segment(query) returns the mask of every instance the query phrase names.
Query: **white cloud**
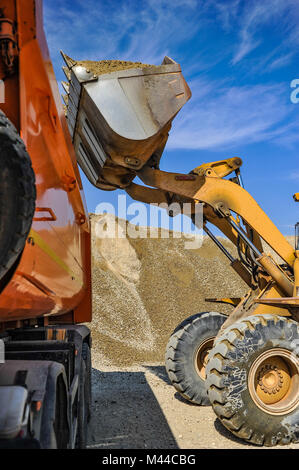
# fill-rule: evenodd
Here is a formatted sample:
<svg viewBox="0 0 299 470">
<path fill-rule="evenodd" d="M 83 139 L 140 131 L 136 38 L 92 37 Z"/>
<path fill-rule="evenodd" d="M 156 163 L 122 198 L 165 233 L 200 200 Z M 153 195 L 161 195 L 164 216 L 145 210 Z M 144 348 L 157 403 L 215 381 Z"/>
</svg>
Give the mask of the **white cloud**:
<svg viewBox="0 0 299 470">
<path fill-rule="evenodd" d="M 241 20 L 240 39 L 241 40 L 233 59 L 233 64 L 237 64 L 241 60 L 261 43 L 261 39 L 256 38 L 262 27 L 266 25 L 275 25 L 275 21 L 280 21 L 280 32 L 285 31 L 287 37 L 286 41 L 291 38 L 295 34 L 297 34 L 298 28 L 297 21 L 293 22 L 296 16 L 298 20 L 299 10 L 298 0 L 267 0 L 262 2 L 256 0 L 247 3 L 242 22 Z"/>
<path fill-rule="evenodd" d="M 287 125 L 279 127 L 273 136 L 273 142 L 277 145 L 282 146 L 289 149 L 298 149 L 299 139 L 299 135 L 298 131 L 299 127 L 299 119 L 295 119 Z"/>
<path fill-rule="evenodd" d="M 290 179 L 297 180 L 299 181 L 299 171 L 293 171 L 289 176 Z"/>
<path fill-rule="evenodd" d="M 232 26 L 232 21 L 235 21 L 240 7 L 241 0 L 229 0 L 224 3 L 218 0 L 210 0 L 209 6 L 216 9 L 217 15 L 226 31 L 230 31 Z"/>
<path fill-rule="evenodd" d="M 68 54 L 76 59 L 110 59 L 135 60 L 156 64 L 161 63 L 164 55 L 173 56 L 181 45 L 194 37 L 212 21 L 220 21 L 222 27 L 231 33 L 240 25 L 239 42 L 232 62 L 236 64 L 249 54 L 259 43 L 258 31 L 260 27 L 285 12 L 288 20 L 289 11 L 285 7 L 298 5 L 298 0 L 266 0 L 262 2 L 235 0 L 224 2 L 217 0 L 172 0 L 171 4 L 166 0 L 143 0 L 138 3 L 132 0 L 113 2 L 106 0 L 73 0 L 73 8 L 68 8 L 69 2 L 45 0 L 45 23 L 48 40 L 56 71 L 61 64 L 57 50 L 62 49 Z M 284 98 L 285 86 L 273 85 L 230 86 L 228 80 L 219 82 L 201 78 L 189 83 L 193 93 L 192 99 L 181 112 L 174 122 L 174 128 L 170 135 L 168 148 L 213 149 L 268 140 L 270 139 L 279 145 L 289 146 L 298 145 L 298 122 L 281 125 L 290 113 L 290 103 L 286 104 Z M 209 70 L 221 60 L 232 52 L 235 42 L 232 35 L 231 43 L 228 48 L 219 48 L 211 55 L 208 44 L 190 57 L 187 49 L 183 73 L 196 74 L 203 73 L 204 67 L 208 62 Z M 275 69 L 289 62 L 293 53 L 278 49 L 265 56 L 265 66 Z M 282 26 L 287 29 L 286 39 L 292 36 L 294 41 L 296 37 L 293 21 L 285 21 Z"/>
<path fill-rule="evenodd" d="M 294 52 L 290 52 L 290 53 L 283 55 L 274 60 L 269 66 L 268 69 L 271 71 L 290 64 L 294 56 Z"/>
<path fill-rule="evenodd" d="M 176 45 L 190 39 L 200 28 L 201 9 L 199 7 L 202 0 L 172 0 L 170 7 L 168 0 L 152 0 L 136 2 L 129 0 L 125 2 L 117 2 L 86 0 L 74 0 L 74 9 L 68 9 L 63 2 L 57 6 L 57 2 L 45 0 L 45 23 L 50 50 L 55 51 L 62 49 L 68 54 L 79 59 L 86 58 L 95 60 L 115 58 L 116 59 L 145 61 L 151 63 L 161 63 L 164 55 L 171 54 Z"/>
<path fill-rule="evenodd" d="M 283 99 L 284 87 L 279 85 L 263 85 L 236 87 L 231 87 L 215 82 L 206 82 L 200 79 L 190 83 L 191 90 L 195 90 L 192 100 L 181 112 L 174 123 L 168 144 L 168 148 L 211 149 L 228 148 L 237 145 L 277 139 L 281 144 L 290 144 L 290 140 L 282 142 L 290 130 L 287 126 L 280 128 L 279 124 L 289 115 L 290 109 Z M 298 134 L 296 139 L 298 143 Z"/>
</svg>

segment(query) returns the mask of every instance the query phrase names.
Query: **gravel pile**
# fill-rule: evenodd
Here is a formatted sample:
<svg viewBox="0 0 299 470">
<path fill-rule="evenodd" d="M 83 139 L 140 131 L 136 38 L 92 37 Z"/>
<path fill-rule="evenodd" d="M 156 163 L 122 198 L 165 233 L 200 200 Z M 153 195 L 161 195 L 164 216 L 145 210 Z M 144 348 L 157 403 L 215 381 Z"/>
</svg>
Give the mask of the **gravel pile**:
<svg viewBox="0 0 299 470">
<path fill-rule="evenodd" d="M 89 71 L 93 73 L 94 75 L 99 76 L 103 74 L 129 69 L 156 67 L 156 66 L 148 64 L 144 64 L 140 62 L 136 62 L 115 60 L 106 60 L 96 61 L 86 60 L 84 61 L 73 61 L 77 64 L 75 65 L 85 67 Z"/>
<path fill-rule="evenodd" d="M 91 325 L 93 340 L 93 354 L 98 363 L 123 367 L 138 364 L 163 362 L 166 343 L 173 330 L 183 319 L 197 312 L 212 310 L 230 312 L 232 308 L 221 304 L 206 303 L 204 299 L 210 297 L 242 296 L 248 289 L 241 279 L 231 269 L 226 258 L 206 236 L 202 247 L 194 250 L 185 248 L 186 238 L 174 238 L 175 233 L 162 229 L 158 229 L 158 238 L 134 238 L 135 227 L 123 220 L 116 220 L 118 229 L 122 234 L 126 228 L 130 230 L 132 235 L 124 238 L 103 238 L 98 236 L 98 229 L 109 216 L 92 215 L 93 291 L 93 321 Z M 224 244 L 229 250 L 233 249 L 229 241 L 223 240 Z M 148 235 L 148 228 L 140 228 L 144 235 Z"/>
</svg>

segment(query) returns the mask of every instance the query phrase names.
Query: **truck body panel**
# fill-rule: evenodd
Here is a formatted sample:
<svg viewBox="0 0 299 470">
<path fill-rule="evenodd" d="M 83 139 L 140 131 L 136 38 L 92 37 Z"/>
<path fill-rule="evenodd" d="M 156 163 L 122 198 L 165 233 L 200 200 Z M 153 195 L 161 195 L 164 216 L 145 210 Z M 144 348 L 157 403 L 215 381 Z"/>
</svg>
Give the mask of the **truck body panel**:
<svg viewBox="0 0 299 470">
<path fill-rule="evenodd" d="M 17 0 L 13 2 L 2 0 L 1 5 L 4 16 L 13 20 L 17 26 L 15 33 L 18 45 L 18 70 L 11 76 L 7 76 L 3 62 L 1 66 L 1 77 L 4 81 L 6 98 L 2 108 L 18 129 L 30 156 L 35 174 L 37 195 L 36 210 L 31 230 L 19 264 L 14 275 L 0 296 L 0 322 L 29 319 L 43 316 L 60 315 L 73 311 L 73 321 L 89 321 L 91 317 L 90 237 L 88 216 L 80 176 L 66 122 L 61 101 L 42 26 L 42 2 L 38 0 Z M 84 311 L 80 306 L 83 301 Z"/>
</svg>

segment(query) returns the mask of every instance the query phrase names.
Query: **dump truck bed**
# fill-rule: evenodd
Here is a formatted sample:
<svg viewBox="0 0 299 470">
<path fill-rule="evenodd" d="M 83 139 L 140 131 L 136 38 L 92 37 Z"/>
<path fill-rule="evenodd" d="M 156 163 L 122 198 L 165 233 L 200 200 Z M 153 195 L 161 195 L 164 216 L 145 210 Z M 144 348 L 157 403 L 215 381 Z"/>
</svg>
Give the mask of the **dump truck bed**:
<svg viewBox="0 0 299 470">
<path fill-rule="evenodd" d="M 0 78 L 5 79 L 6 100 L 0 108 L 12 122 L 21 136 L 31 159 L 36 181 L 36 210 L 29 236 L 16 271 L 10 273 L 10 281 L 1 293 L 0 302 L 0 323 L 40 317 L 47 315 L 62 315 L 73 311 L 77 321 L 88 321 L 91 317 L 91 305 L 90 282 L 91 277 L 89 221 L 79 172 L 75 154 L 69 134 L 57 83 L 50 59 L 46 40 L 42 26 L 42 1 L 19 0 L 15 3 L 10 1 L 2 2 L 4 15 L 11 21 L 18 25 L 18 47 L 15 52 L 14 69 L 8 73 L 2 55 L 0 62 Z M 80 315 L 78 305 L 83 305 Z"/>
</svg>

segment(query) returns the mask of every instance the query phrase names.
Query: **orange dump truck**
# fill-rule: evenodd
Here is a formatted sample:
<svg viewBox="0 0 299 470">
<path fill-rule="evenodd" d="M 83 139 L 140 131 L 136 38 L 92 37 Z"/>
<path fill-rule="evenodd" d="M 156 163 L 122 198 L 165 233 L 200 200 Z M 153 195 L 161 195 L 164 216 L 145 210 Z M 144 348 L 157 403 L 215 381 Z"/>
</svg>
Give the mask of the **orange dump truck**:
<svg viewBox="0 0 299 470">
<path fill-rule="evenodd" d="M 172 121 L 191 95 L 178 64 L 167 56 L 159 66 L 119 61 L 101 61 L 100 74 L 95 73 L 63 54 L 67 66 L 63 68 L 69 82 L 64 82 L 66 108 L 63 107 L 44 35 L 41 0 L 0 0 L 0 180 L 0 447 L 83 448 L 86 444 L 87 424 L 90 417 L 91 389 L 90 330 L 83 324 L 91 321 L 91 255 L 90 230 L 78 163 L 92 184 L 103 190 L 124 189 L 135 196 L 133 180 L 147 162 L 157 166 L 165 146 Z"/>
<path fill-rule="evenodd" d="M 83 323 L 91 321 L 91 279 L 90 228 L 78 166 L 53 70 L 43 29 L 41 0 L 0 0 L 0 77 L 1 81 L 0 128 L 1 167 L 0 238 L 1 253 L 0 268 L 0 362 L 0 447 L 72 448 L 85 446 L 87 424 L 90 414 L 90 330 Z"/>
<path fill-rule="evenodd" d="M 290 244 L 243 186 L 240 170 L 243 161 L 237 157 L 202 164 L 187 174 L 164 172 L 159 166 L 172 121 L 192 95 L 182 75 L 180 65 L 167 56 L 159 66 L 119 61 L 77 62 L 64 54 L 66 120 L 52 67 L 42 26 L 41 0 L 0 0 L 0 347 L 0 447 L 85 448 L 91 401 L 90 330 L 83 324 L 91 321 L 91 261 L 89 224 L 78 167 L 78 163 L 92 184 L 102 190 L 124 189 L 134 200 L 177 207 L 182 211 L 185 203 L 191 206 L 190 217 L 195 224 L 198 203 L 202 203 L 203 228 L 229 260 L 231 266 L 251 290 L 241 299 L 236 297 L 208 299 L 213 302 L 230 304 L 234 309 L 228 316 L 213 312 L 195 314 L 183 322 L 171 336 L 166 353 L 166 368 L 171 382 L 181 395 L 196 404 L 211 404 L 220 421 L 235 435 L 253 444 L 269 446 L 299 442 L 299 362 L 297 345 L 299 340 L 299 257 L 298 224 L 295 247 Z M 237 259 L 212 233 L 206 224 L 214 225 L 236 246 Z M 266 251 L 264 241 L 278 256 L 278 261 Z M 145 185 L 133 183 L 138 176 Z"/>
</svg>

